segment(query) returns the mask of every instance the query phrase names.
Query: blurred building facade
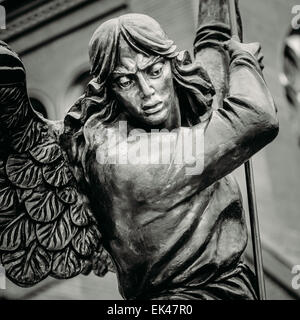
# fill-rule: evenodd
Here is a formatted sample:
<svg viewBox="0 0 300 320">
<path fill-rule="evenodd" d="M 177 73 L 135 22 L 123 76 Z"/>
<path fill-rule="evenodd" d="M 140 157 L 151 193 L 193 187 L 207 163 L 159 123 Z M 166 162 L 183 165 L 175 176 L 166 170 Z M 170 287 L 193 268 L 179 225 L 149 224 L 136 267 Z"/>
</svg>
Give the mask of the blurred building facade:
<svg viewBox="0 0 300 320">
<path fill-rule="evenodd" d="M 0 39 L 6 41 L 13 49 L 19 53 L 26 67 L 28 88 L 33 105 L 49 119 L 62 119 L 67 111 L 82 93 L 89 80 L 88 43 L 95 29 L 105 20 L 125 13 L 134 12 L 146 13 L 159 21 L 168 34 L 176 43 L 180 50 L 187 49 L 191 50 L 197 22 L 197 12 L 198 0 L 30 0 L 24 1 L 8 0 L 0 0 L 0 4 L 6 8 L 7 16 L 7 29 L 0 31 Z M 300 152 L 296 135 L 291 126 L 291 108 L 281 81 L 284 77 L 284 63 L 286 39 L 291 32 L 292 8 L 299 0 L 251 0 L 240 0 L 240 7 L 242 15 L 246 42 L 257 41 L 262 44 L 265 57 L 265 77 L 279 111 L 280 125 L 280 133 L 276 141 L 254 157 L 254 165 L 261 230 L 270 298 L 300 298 L 300 293 L 291 288 L 292 266 L 300 263 L 300 167 Z M 96 279 L 92 276 L 73 279 L 59 282 L 48 279 L 34 289 L 19 289 L 10 283 L 4 296 L 8 298 L 52 298 L 107 299 L 120 298 L 117 292 L 117 284 L 115 276 L 111 274 L 104 279 Z M 243 169 L 239 168 L 236 173 L 243 191 L 245 207 L 247 206 Z M 249 258 L 251 261 L 251 248 L 249 247 Z"/>
</svg>

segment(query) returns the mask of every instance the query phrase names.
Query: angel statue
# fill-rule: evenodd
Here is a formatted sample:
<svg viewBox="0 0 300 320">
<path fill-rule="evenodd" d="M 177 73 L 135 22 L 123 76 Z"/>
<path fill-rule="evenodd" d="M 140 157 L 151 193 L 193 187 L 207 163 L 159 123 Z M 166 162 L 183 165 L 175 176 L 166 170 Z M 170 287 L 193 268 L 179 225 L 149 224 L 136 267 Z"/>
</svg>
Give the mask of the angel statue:
<svg viewBox="0 0 300 320">
<path fill-rule="evenodd" d="M 81 273 L 87 274 L 93 270 L 99 277 L 114 269 L 118 278 L 119 290 L 124 299 L 134 300 L 171 299 L 257 299 L 254 275 L 242 258 L 247 242 L 247 231 L 240 189 L 231 172 L 274 139 L 278 132 L 278 122 L 273 101 L 262 75 L 260 46 L 256 43 L 243 44 L 231 39 L 228 23 L 228 8 L 219 0 L 200 1 L 200 23 L 194 43 L 195 55 L 193 59 L 187 51 L 180 52 L 155 20 L 143 14 L 126 14 L 105 22 L 95 31 L 89 44 L 89 52 L 92 78 L 83 95 L 70 109 L 63 121 L 50 121 L 44 118 L 31 107 L 26 88 L 25 70 L 20 58 L 2 41 L 0 48 L 0 241 L 1 262 L 9 279 L 19 286 L 32 286 L 49 276 L 61 279 L 71 278 Z M 170 161 L 147 162 L 146 156 L 140 154 L 140 161 L 115 161 L 116 158 L 128 159 L 149 147 L 148 139 L 157 144 L 150 157 L 160 156 L 160 151 L 169 157 Z M 193 157 L 186 161 L 174 161 L 180 151 L 180 140 L 190 147 Z M 126 131 L 119 130 L 126 123 Z M 204 147 L 198 149 L 196 143 Z M 225 62 L 228 56 L 228 69 Z"/>
</svg>

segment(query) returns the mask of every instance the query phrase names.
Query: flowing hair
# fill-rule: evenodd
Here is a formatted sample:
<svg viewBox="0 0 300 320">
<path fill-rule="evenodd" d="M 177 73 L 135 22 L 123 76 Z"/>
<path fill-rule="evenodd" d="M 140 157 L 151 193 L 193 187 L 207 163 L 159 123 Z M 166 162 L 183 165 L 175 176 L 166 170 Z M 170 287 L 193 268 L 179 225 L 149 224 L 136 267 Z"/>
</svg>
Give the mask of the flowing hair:
<svg viewBox="0 0 300 320">
<path fill-rule="evenodd" d="M 116 66 L 119 56 L 119 40 L 121 36 L 135 50 L 146 55 L 162 56 L 171 61 L 172 72 L 174 81 L 174 85 L 179 101 L 182 122 L 182 126 L 191 126 L 200 122 L 200 116 L 204 115 L 211 108 L 213 96 L 215 92 L 212 84 L 205 70 L 196 62 L 192 62 L 188 51 L 177 52 L 173 41 L 169 39 L 158 23 L 147 15 L 139 14 L 128 14 L 109 20 L 101 25 L 94 33 L 89 44 L 89 51 L 92 79 L 87 86 L 85 92 L 71 108 L 64 119 L 64 138 L 70 160 L 74 164 L 79 163 L 85 143 L 83 133 L 84 126 L 92 116 L 105 123 L 113 122 L 122 111 L 108 85 L 110 77 Z"/>
</svg>

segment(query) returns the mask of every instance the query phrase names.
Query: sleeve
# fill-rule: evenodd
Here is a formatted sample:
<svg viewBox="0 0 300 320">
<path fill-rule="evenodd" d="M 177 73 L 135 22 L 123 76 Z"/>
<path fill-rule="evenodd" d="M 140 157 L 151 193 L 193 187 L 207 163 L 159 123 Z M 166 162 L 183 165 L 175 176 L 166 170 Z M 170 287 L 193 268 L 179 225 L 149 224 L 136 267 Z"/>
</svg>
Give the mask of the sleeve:
<svg viewBox="0 0 300 320">
<path fill-rule="evenodd" d="M 261 73 L 257 60 L 249 53 L 245 51 L 238 51 L 233 54 L 231 58 L 229 80 L 229 94 L 223 101 L 223 107 L 212 111 L 210 117 L 201 123 L 189 129 L 189 142 L 191 145 L 200 143 L 201 147 L 196 151 L 194 163 L 189 162 L 188 165 L 181 167 L 178 172 L 178 177 L 189 183 L 191 178 L 199 189 L 203 189 L 225 176 L 241 165 L 262 148 L 272 141 L 278 133 L 279 128 L 274 103 Z M 183 167 L 186 170 L 188 166 L 193 167 L 194 165 L 195 170 L 189 170 L 192 177 L 188 178 L 186 174 L 182 174 Z"/>
<path fill-rule="evenodd" d="M 208 47 L 213 47 L 218 50 L 222 47 L 222 43 L 230 39 L 231 38 L 230 33 L 230 26 L 222 22 L 211 22 L 211 23 L 199 26 L 199 27 L 196 32 L 196 37 L 194 41 L 194 51 L 195 55 L 198 53 L 202 50 Z"/>
<path fill-rule="evenodd" d="M 215 90 L 214 102 L 213 107 L 222 107 L 223 101 L 225 96 L 228 92 L 228 73 L 229 57 L 227 51 L 224 50 L 223 43 L 231 38 L 230 21 L 228 6 L 226 2 L 219 0 L 203 0 L 199 2 L 198 26 L 194 43 L 194 54 L 196 59 L 203 67 L 206 70 Z M 239 32 L 239 36 L 241 40 L 243 36 L 242 27 L 242 23 L 238 7 L 238 1 L 236 1 L 237 17 L 237 21 Z"/>
</svg>

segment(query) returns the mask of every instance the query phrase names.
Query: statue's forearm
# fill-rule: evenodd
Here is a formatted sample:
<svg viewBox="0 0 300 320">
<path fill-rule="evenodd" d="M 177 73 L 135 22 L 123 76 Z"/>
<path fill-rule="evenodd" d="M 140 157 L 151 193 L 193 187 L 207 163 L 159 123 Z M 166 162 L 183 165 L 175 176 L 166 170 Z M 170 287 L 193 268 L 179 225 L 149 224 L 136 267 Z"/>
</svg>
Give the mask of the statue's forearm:
<svg viewBox="0 0 300 320">
<path fill-rule="evenodd" d="M 223 100 L 228 90 L 228 66 L 229 62 L 227 54 L 222 45 L 223 42 L 229 40 L 231 34 L 230 30 L 229 15 L 227 0 L 199 0 L 198 29 L 197 27 L 196 36 L 194 44 L 194 51 L 196 59 L 199 61 L 207 72 L 216 90 L 216 95 L 214 99 L 214 106 L 222 107 Z M 242 26 L 239 12 L 237 12 L 238 19 L 238 23 L 240 30 L 240 36 L 242 39 Z"/>
<path fill-rule="evenodd" d="M 256 114 L 253 114 L 252 118 L 258 117 L 262 114 L 265 114 L 273 123 L 277 122 L 277 114 L 273 99 L 266 84 L 259 64 L 255 57 L 251 54 L 245 51 L 236 51 L 231 58 L 230 70 L 229 89 L 228 97 L 224 100 L 226 104 L 230 100 L 240 100 L 246 104 L 252 105 Z"/>
<path fill-rule="evenodd" d="M 228 15 L 228 11 L 227 0 L 199 0 L 199 11 L 198 13 L 199 25 L 202 24 L 211 23 L 212 21 L 213 20 L 222 22 L 227 23 L 229 23 Z"/>
<path fill-rule="evenodd" d="M 222 24 L 230 26 L 230 22 L 228 2 L 227 0 L 199 0 L 199 4 L 198 19 L 197 29 L 207 25 Z M 238 0 L 236 0 L 237 15 L 238 23 L 240 37 L 242 40 L 242 25 L 240 13 L 239 11 Z"/>
</svg>

